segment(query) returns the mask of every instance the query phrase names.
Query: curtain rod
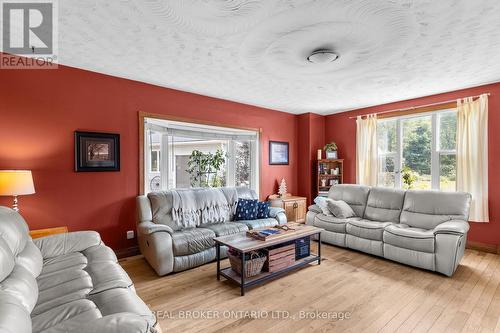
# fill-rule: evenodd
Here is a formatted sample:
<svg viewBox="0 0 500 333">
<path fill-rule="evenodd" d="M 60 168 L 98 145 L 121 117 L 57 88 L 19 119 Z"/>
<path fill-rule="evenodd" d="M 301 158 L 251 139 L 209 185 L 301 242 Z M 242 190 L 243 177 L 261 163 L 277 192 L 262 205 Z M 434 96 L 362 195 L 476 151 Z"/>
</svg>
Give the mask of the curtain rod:
<svg viewBox="0 0 500 333">
<path fill-rule="evenodd" d="M 370 113 L 373 114 L 377 114 L 375 115 L 390 113 L 401 111 L 405 111 L 415 109 L 423 108 L 428 107 L 454 102 L 458 99 L 452 99 L 454 100 L 450 100 L 439 102 L 428 104 L 418 106 L 414 106 L 405 108 L 394 109 L 385 111 L 383 111 L 376 113 Z M 476 95 L 474 96 L 468 96 L 472 98 L 477 98 L 481 96 L 482 95 Z M 355 119 L 359 116 L 352 116 L 348 118 L 351 119 Z M 488 93 L 483 93 L 485 94 L 489 96 L 491 96 L 490 95 L 489 91 Z M 363 115 L 358 115 L 361 116 L 366 116 L 369 114 L 365 114 Z M 469 97 L 464 97 L 467 98 Z"/>
</svg>

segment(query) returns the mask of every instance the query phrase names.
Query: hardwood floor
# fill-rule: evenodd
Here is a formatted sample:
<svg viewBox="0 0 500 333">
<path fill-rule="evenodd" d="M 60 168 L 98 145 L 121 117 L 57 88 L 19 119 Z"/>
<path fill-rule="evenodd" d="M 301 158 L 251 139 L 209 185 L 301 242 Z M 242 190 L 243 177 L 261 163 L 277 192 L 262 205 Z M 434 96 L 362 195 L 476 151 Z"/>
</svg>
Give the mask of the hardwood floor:
<svg viewBox="0 0 500 333">
<path fill-rule="evenodd" d="M 141 256 L 131 257 L 119 261 L 134 281 L 138 294 L 157 314 L 164 332 L 361 332 L 500 332 L 500 256 L 468 249 L 460 266 L 452 278 L 402 265 L 386 260 L 350 250 L 324 245 L 322 249 L 323 260 L 321 265 L 312 265 L 262 285 L 249 289 L 244 297 L 239 297 L 239 288 L 225 280 L 217 281 L 215 275 L 216 267 L 215 263 L 159 278 Z M 190 315 L 195 316 L 203 315 L 209 318 L 185 318 Z M 341 320 L 337 319 L 339 315 L 350 316 Z M 328 318 L 312 318 L 321 314 Z M 229 265 L 225 259 L 223 265 Z"/>
</svg>

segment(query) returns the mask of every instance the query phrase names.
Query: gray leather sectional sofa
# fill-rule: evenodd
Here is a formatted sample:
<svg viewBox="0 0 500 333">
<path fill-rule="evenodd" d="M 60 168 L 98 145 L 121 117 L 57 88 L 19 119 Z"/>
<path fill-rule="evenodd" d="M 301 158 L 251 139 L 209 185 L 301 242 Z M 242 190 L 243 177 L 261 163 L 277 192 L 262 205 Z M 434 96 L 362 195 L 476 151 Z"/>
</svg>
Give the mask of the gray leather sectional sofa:
<svg viewBox="0 0 500 333">
<path fill-rule="evenodd" d="M 341 219 L 323 214 L 321 209 L 316 205 L 310 205 L 305 223 L 325 229 L 321 236 L 324 242 L 361 251 L 413 266 L 441 273 L 450 276 L 454 273 L 464 253 L 467 235 L 469 229 L 468 218 L 471 199 L 471 195 L 467 193 L 410 190 L 406 191 L 394 189 L 343 184 L 332 187 L 329 192 L 328 197 L 335 200 L 342 200 L 348 203 L 356 214 L 355 218 Z"/>
<path fill-rule="evenodd" d="M 122 333 L 133 332 L 155 333 L 161 329 L 156 326 L 156 318 L 146 305 L 136 294 L 132 281 L 118 263 L 114 252 L 102 243 L 99 234 L 91 231 L 75 232 L 50 236 L 31 240 L 26 222 L 18 213 L 8 207 L 0 207 L 0 332 L 19 333 L 42 332 L 46 333 L 55 332 L 118 332 Z"/>
<path fill-rule="evenodd" d="M 172 191 L 151 192 L 146 196 L 137 196 L 137 223 L 139 245 L 141 252 L 159 276 L 174 272 L 178 272 L 204 264 L 215 260 L 216 252 L 213 238 L 237 233 L 256 228 L 274 226 L 280 224 L 286 224 L 287 220 L 283 208 L 270 207 L 270 217 L 265 219 L 238 221 L 231 221 L 220 223 L 203 225 L 193 228 L 181 228 L 172 220 Z M 236 187 L 238 198 L 249 199 L 258 199 L 256 192 L 244 187 Z M 226 247 L 221 247 L 222 256 L 226 255 Z M 213 191 L 221 191 L 214 187 Z"/>
</svg>

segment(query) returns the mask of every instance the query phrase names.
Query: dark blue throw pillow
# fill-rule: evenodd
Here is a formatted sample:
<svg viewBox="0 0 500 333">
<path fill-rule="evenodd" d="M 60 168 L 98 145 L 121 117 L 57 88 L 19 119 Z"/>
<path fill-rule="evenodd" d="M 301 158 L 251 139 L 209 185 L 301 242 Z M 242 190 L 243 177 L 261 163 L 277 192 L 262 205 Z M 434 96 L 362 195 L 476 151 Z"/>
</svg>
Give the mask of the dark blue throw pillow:
<svg viewBox="0 0 500 333">
<path fill-rule="evenodd" d="M 238 202 L 234 220 L 238 221 L 239 220 L 253 220 L 257 218 L 257 205 L 258 201 L 255 199 L 239 199 Z"/>
<path fill-rule="evenodd" d="M 268 201 L 264 201 L 266 202 L 258 202 L 257 205 L 257 219 L 260 219 L 269 218 L 270 212 L 270 202 Z"/>
</svg>

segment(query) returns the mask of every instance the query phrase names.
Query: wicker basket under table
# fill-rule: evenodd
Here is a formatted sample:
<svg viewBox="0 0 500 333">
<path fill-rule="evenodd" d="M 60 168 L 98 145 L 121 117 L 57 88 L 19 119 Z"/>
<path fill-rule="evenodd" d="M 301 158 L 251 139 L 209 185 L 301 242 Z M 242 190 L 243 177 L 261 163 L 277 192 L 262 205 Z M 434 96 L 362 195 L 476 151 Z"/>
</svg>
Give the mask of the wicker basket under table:
<svg viewBox="0 0 500 333">
<path fill-rule="evenodd" d="M 259 256 L 257 252 L 251 252 L 249 260 L 245 260 L 245 277 L 251 277 L 257 275 L 261 272 L 265 262 L 267 259 L 264 255 L 264 257 Z M 227 253 L 230 263 L 231 267 L 237 274 L 241 275 L 242 270 L 241 266 L 242 262 L 241 258 L 232 254 L 229 252 Z"/>
</svg>

